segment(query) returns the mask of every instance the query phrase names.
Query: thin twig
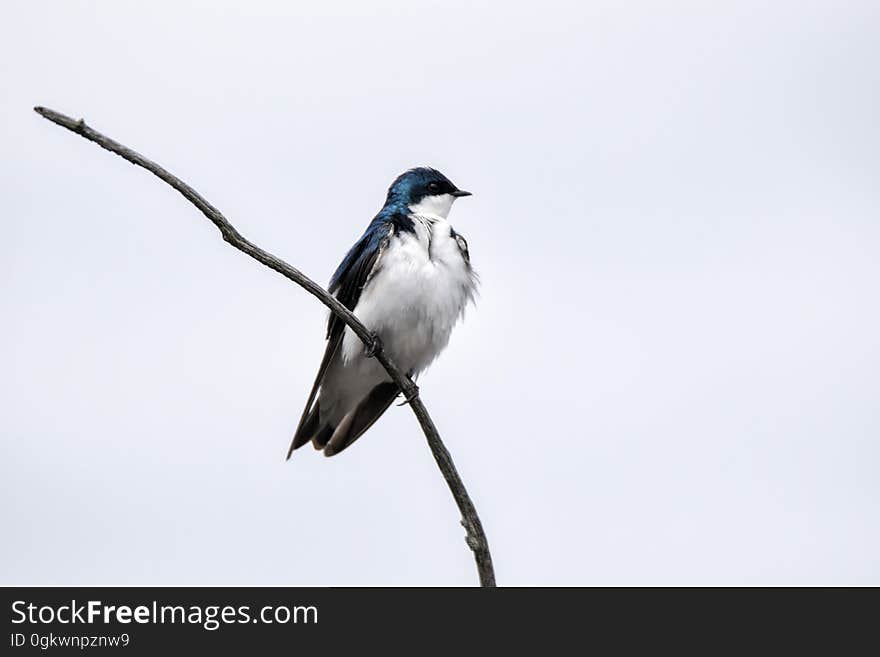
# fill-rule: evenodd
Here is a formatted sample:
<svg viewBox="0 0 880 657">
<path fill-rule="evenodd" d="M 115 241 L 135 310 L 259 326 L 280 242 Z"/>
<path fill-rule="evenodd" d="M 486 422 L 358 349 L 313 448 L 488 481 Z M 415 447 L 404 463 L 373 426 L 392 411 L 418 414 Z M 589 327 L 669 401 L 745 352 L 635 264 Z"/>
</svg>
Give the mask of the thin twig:
<svg viewBox="0 0 880 657">
<path fill-rule="evenodd" d="M 403 393 L 420 424 L 432 453 L 449 487 L 462 515 L 462 524 L 466 531 L 466 543 L 474 553 L 481 586 L 495 587 L 495 578 L 490 551 L 478 514 L 456 469 L 454 463 L 420 397 L 418 386 L 389 359 L 380 344 L 376 345 L 370 332 L 353 314 L 324 289 L 291 265 L 258 247 L 243 237 L 220 212 L 191 187 L 160 166 L 136 152 L 89 127 L 82 119 L 76 120 L 47 108 L 37 106 L 33 109 L 46 119 L 75 133 L 134 164 L 148 170 L 179 192 L 194 205 L 216 226 L 227 243 L 301 286 L 320 301 L 345 322 L 368 348 L 375 347 L 374 355 Z"/>
</svg>

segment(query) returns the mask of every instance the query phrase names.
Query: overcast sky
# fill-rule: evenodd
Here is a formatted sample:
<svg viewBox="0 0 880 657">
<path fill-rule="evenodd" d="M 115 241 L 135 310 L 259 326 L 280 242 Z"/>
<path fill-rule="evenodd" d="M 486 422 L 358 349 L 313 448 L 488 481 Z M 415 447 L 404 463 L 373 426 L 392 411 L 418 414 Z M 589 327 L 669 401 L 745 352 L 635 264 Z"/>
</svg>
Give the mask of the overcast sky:
<svg viewBox="0 0 880 657">
<path fill-rule="evenodd" d="M 0 21 L 0 196 L 4 202 L 0 246 L 0 426 L 2 430 L 0 584 L 474 584 L 477 578 L 454 505 L 409 408 L 393 408 L 348 451 L 329 460 L 309 449 L 283 459 L 323 351 L 324 307 L 280 276 L 228 247 L 196 209 L 159 180 L 32 113 L 38 103 L 75 116 L 159 162 L 197 188 L 249 238 L 323 283 L 378 209 L 390 181 L 408 166 L 432 164 L 475 195 L 456 204 L 449 219 L 466 238 L 483 288 L 441 359 L 421 378 L 422 393 L 484 520 L 501 584 L 880 584 L 880 66 L 880 8 L 876 2 L 275 2 L 7 2 Z"/>
</svg>

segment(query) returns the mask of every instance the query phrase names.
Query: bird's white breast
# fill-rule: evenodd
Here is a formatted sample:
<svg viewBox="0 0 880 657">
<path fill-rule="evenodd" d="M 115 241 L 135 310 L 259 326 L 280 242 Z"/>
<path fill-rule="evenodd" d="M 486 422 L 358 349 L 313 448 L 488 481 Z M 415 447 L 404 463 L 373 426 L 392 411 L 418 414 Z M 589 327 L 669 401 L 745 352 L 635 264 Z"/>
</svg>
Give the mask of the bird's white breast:
<svg viewBox="0 0 880 657">
<path fill-rule="evenodd" d="M 384 250 L 370 279 L 366 284 L 354 313 L 369 329 L 379 335 L 390 356 L 402 370 L 417 373 L 426 368 L 447 345 L 452 329 L 475 293 L 475 277 L 458 244 L 447 221 L 439 215 L 414 215 L 415 232 L 395 231 Z M 343 342 L 343 357 L 346 362 L 361 358 L 364 348 L 359 339 L 347 329 Z"/>
</svg>

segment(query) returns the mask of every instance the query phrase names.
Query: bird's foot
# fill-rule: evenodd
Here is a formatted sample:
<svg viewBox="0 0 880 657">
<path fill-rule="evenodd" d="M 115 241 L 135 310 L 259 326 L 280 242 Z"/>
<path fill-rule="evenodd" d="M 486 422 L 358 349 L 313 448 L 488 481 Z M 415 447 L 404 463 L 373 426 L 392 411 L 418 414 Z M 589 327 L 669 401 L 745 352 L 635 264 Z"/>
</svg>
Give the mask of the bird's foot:
<svg viewBox="0 0 880 657">
<path fill-rule="evenodd" d="M 382 348 L 382 343 L 380 339 L 376 333 L 371 334 L 371 339 L 370 343 L 366 345 L 365 350 L 365 354 L 367 358 L 371 358 L 375 356 Z"/>
<path fill-rule="evenodd" d="M 403 406 L 409 404 L 416 399 L 419 395 L 419 386 L 412 382 L 406 389 L 402 390 L 405 398 L 398 406 Z"/>
</svg>

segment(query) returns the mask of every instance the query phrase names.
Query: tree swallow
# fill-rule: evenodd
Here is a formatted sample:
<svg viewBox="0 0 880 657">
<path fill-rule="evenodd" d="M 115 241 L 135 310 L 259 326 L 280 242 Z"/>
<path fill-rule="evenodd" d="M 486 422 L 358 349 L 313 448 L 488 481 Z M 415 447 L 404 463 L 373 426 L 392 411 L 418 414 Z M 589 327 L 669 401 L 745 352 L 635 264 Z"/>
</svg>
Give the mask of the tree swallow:
<svg viewBox="0 0 880 657">
<path fill-rule="evenodd" d="M 446 220 L 454 200 L 471 194 L 459 189 L 445 176 L 433 168 L 421 167 L 405 171 L 390 185 L 385 204 L 344 258 L 330 280 L 329 291 L 380 339 L 386 353 L 400 369 L 413 378 L 426 368 L 447 345 L 452 329 L 475 294 L 477 278 L 471 266 L 467 242 Z M 287 456 L 309 441 L 328 457 L 343 451 L 373 425 L 400 392 L 376 358 L 371 358 L 360 339 L 332 312 L 327 325 L 327 347 Z"/>
</svg>

